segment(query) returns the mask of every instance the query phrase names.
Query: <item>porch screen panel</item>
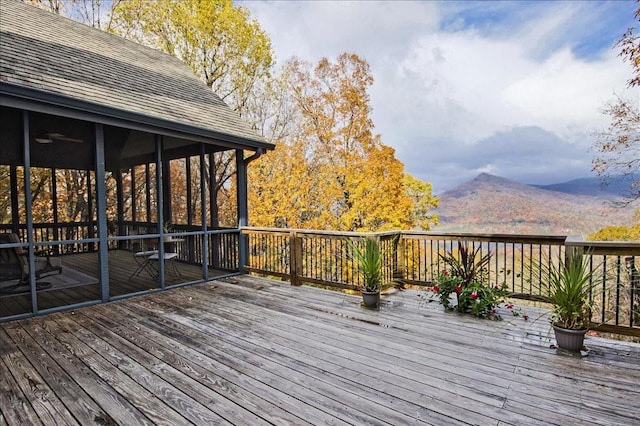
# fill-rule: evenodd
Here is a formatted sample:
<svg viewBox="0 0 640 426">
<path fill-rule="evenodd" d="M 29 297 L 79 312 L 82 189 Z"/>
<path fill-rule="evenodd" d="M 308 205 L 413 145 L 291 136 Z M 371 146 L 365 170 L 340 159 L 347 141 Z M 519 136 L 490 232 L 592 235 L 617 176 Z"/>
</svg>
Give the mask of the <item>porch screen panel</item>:
<svg viewBox="0 0 640 426">
<path fill-rule="evenodd" d="M 56 170 L 55 177 L 56 195 L 55 206 L 58 221 L 54 224 L 55 230 L 54 241 L 74 241 L 73 243 L 60 246 L 61 253 L 82 253 L 95 251 L 96 247 L 86 240 L 95 236 L 95 181 L 89 171 L 83 170 L 62 169 Z M 37 222 L 34 209 L 34 229 Z"/>
<path fill-rule="evenodd" d="M 201 197 L 201 183 L 200 162 L 200 158 L 196 156 L 190 158 L 191 168 L 191 192 L 189 195 L 191 200 L 192 212 L 192 216 L 191 220 L 193 225 L 200 227 L 202 224 L 202 207 L 203 203 L 207 203 L 205 199 L 204 202 Z"/>
<path fill-rule="evenodd" d="M 158 186 L 155 178 L 156 174 L 156 164 L 151 162 L 148 166 L 148 179 L 146 178 L 148 182 L 148 195 L 149 199 L 148 201 L 149 213 L 148 217 L 150 222 L 157 223 L 158 219 L 157 213 L 158 195 L 157 196 Z"/>
<path fill-rule="evenodd" d="M 149 189 L 147 183 L 146 174 L 147 174 L 145 165 L 134 166 L 134 174 L 135 184 L 132 188 L 135 205 L 133 221 L 137 223 L 140 222 L 147 222 L 147 200 L 149 196 Z"/>
<path fill-rule="evenodd" d="M 165 200 L 171 202 L 171 218 L 165 218 L 165 221 L 169 221 L 173 224 L 178 225 L 185 225 L 188 223 L 187 204 L 190 196 L 187 194 L 186 169 L 186 159 L 175 159 L 170 161 L 169 192 L 170 196 L 170 200 Z"/>
</svg>

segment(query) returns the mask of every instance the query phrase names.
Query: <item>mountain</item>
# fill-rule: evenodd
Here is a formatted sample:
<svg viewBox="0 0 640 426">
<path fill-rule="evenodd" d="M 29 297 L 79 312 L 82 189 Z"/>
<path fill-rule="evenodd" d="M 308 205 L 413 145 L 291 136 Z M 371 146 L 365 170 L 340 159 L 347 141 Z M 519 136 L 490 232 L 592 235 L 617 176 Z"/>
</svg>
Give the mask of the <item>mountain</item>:
<svg viewBox="0 0 640 426">
<path fill-rule="evenodd" d="M 484 173 L 473 179 L 440 194 L 440 205 L 437 211 L 441 223 L 432 229 L 436 231 L 451 232 L 500 233 L 521 233 L 567 235 L 587 235 L 609 225 L 629 225 L 632 221 L 634 210 L 639 206 L 615 207 L 612 202 L 621 199 L 612 195 L 602 195 L 597 196 L 565 193 L 524 184 L 500 177 Z"/>
<path fill-rule="evenodd" d="M 585 195 L 609 197 L 612 195 L 622 197 L 629 193 L 630 183 L 640 180 L 640 174 L 625 176 L 619 176 L 611 178 L 609 183 L 605 186 L 602 185 L 602 181 L 598 178 L 583 178 L 571 180 L 566 182 L 548 185 L 530 185 L 538 188 L 578 195 Z"/>
</svg>

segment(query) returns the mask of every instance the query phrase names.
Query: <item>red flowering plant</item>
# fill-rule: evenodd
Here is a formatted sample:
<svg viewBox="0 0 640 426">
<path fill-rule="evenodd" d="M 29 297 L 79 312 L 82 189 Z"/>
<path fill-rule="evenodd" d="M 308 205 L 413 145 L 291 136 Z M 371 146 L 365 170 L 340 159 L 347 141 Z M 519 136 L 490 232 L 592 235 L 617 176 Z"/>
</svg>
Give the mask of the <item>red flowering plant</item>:
<svg viewBox="0 0 640 426">
<path fill-rule="evenodd" d="M 490 284 L 488 278 L 488 268 L 491 256 L 489 252 L 483 255 L 480 247 L 472 248 L 466 243 L 460 243 L 456 254 L 449 251 L 439 257 L 446 268 L 439 272 L 435 280 L 435 285 L 430 289 L 439 296 L 440 302 L 446 309 L 455 310 L 464 313 L 470 313 L 480 318 L 501 319 L 496 310 L 499 304 L 504 302 L 507 295 L 507 284 Z M 455 294 L 455 300 L 451 295 Z"/>
<path fill-rule="evenodd" d="M 452 302 L 450 295 L 455 291 L 457 295 L 462 289 L 463 281 L 461 277 L 451 274 L 450 271 L 445 269 L 439 273 L 435 281 L 435 285 L 430 289 L 439 295 L 441 304 L 447 309 L 453 309 Z"/>
</svg>

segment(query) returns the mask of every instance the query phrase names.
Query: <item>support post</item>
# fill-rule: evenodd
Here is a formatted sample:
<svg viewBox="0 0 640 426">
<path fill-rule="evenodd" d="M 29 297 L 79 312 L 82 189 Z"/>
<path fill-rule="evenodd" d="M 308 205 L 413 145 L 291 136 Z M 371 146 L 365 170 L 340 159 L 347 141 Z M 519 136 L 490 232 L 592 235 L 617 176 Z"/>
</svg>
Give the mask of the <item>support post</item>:
<svg viewBox="0 0 640 426">
<path fill-rule="evenodd" d="M 98 255 L 100 268 L 101 300 L 105 302 L 109 300 L 109 279 L 108 256 L 108 231 L 106 210 L 107 198 L 105 179 L 104 131 L 103 125 L 95 123 L 95 142 L 94 146 L 95 150 L 96 190 L 96 199 L 98 226 L 99 251 Z M 88 212 L 92 217 L 92 211 Z M 91 173 L 87 170 L 89 177 Z"/>
<path fill-rule="evenodd" d="M 202 261 L 202 269 L 203 279 L 208 280 L 209 251 L 209 237 L 207 233 L 206 193 L 206 181 L 205 174 L 206 170 L 205 157 L 205 146 L 202 142 L 200 145 L 200 182 L 201 226 L 203 234 L 201 261 Z"/>
<path fill-rule="evenodd" d="M 24 182 L 25 200 L 26 206 L 25 210 L 26 214 L 26 220 L 28 247 L 29 279 L 32 313 L 37 315 L 37 301 L 35 267 L 35 254 L 33 236 L 33 227 L 32 198 L 31 187 L 30 183 L 31 179 L 30 146 L 29 113 L 25 110 L 22 115 L 23 121 L 23 145 L 24 167 Z"/>
<path fill-rule="evenodd" d="M 162 135 L 154 135 L 156 155 L 155 157 L 156 165 L 155 169 L 156 173 L 156 194 L 158 202 L 157 205 L 157 213 L 159 229 L 157 231 L 160 235 L 158 243 L 158 255 L 159 259 L 158 266 L 158 276 L 160 288 L 164 289 L 165 285 L 164 275 L 165 271 L 164 258 L 164 244 L 162 243 L 164 239 L 164 228 L 163 230 L 165 206 L 164 205 L 164 196 L 165 192 L 164 187 L 163 176 L 164 166 L 162 154 L 163 148 L 163 144 Z"/>
<path fill-rule="evenodd" d="M 247 164 L 245 163 L 243 150 L 239 149 L 236 152 L 236 175 L 238 227 L 241 228 L 248 225 L 248 211 L 247 188 Z M 248 236 L 241 233 L 239 235 L 239 270 L 242 271 L 248 264 L 249 253 L 248 242 Z"/>
</svg>

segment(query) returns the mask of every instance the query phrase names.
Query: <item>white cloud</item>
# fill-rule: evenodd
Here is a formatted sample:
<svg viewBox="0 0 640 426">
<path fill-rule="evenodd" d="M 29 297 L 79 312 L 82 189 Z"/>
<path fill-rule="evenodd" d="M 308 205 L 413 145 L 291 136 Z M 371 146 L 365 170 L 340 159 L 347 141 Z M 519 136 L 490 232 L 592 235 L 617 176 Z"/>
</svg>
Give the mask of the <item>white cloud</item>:
<svg viewBox="0 0 640 426">
<path fill-rule="evenodd" d="M 375 2 L 248 2 L 244 3 L 272 37 L 278 58 L 283 61 L 293 55 L 315 62 L 322 57 L 334 58 L 343 51 L 358 53 L 370 63 L 375 82 L 371 90 L 374 121 L 385 142 L 394 147 L 410 173 L 433 182 L 438 189 L 460 182 L 478 172 L 491 170 L 506 177 L 540 183 L 548 176 L 570 179 L 588 173 L 592 132 L 607 125 L 599 110 L 615 93 L 638 97 L 625 88 L 631 70 L 610 47 L 632 21 L 634 8 L 614 3 L 548 2 L 521 3 Z M 520 161 L 528 155 L 520 138 L 526 134 L 513 131 L 521 127 L 540 129 L 553 144 L 562 147 L 575 161 L 557 161 L 558 152 L 541 153 L 535 159 L 546 168 L 537 175 L 530 171 L 525 173 Z M 478 166 L 478 148 L 499 142 L 502 151 L 510 154 Z M 603 43 L 593 34 L 614 39 Z"/>
</svg>

